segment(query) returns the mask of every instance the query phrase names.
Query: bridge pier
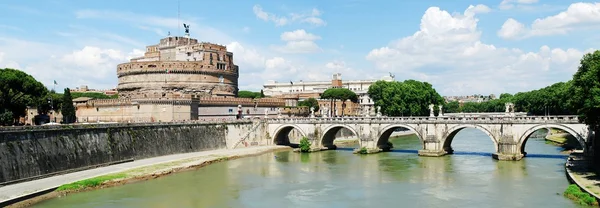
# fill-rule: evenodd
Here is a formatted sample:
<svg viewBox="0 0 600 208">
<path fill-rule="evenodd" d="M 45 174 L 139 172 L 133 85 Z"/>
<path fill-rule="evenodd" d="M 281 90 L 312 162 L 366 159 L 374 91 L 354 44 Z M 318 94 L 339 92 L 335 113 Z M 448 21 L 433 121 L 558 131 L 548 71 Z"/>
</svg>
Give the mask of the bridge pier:
<svg viewBox="0 0 600 208">
<path fill-rule="evenodd" d="M 443 143 L 439 138 L 435 137 L 439 135 L 427 135 L 423 140 L 423 149 L 417 151 L 419 156 L 437 157 L 452 153 L 452 151 L 449 152 L 443 149 Z"/>
</svg>

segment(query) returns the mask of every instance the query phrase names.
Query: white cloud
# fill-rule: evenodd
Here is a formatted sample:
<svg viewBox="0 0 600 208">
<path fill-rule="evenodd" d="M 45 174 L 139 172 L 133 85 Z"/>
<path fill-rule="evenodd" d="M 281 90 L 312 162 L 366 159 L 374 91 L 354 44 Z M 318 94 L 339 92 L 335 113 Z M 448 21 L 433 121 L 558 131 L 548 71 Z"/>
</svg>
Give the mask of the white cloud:
<svg viewBox="0 0 600 208">
<path fill-rule="evenodd" d="M 456 95 L 476 93 L 484 94 L 489 93 L 515 92 L 540 88 L 558 81 L 565 81 L 571 78 L 573 73 L 577 70 L 579 60 L 585 51 L 570 49 L 550 48 L 544 45 L 538 52 L 524 52 L 518 49 L 503 48 L 481 42 L 480 38 L 481 34 L 477 27 L 478 20 L 470 6 L 463 14 L 451 14 L 436 7 L 431 7 L 426 11 L 421 20 L 421 28 L 411 36 L 401 38 L 384 47 L 373 49 L 365 58 L 374 63 L 378 70 L 391 72 L 398 75 L 396 79 L 415 79 L 431 82 L 441 94 L 448 95 Z M 518 32 L 518 24 L 509 23 L 505 25 L 507 29 L 502 34 L 509 36 L 513 33 Z"/>
<path fill-rule="evenodd" d="M 308 33 L 304 30 L 300 29 L 302 30 L 297 30 L 290 32 L 285 32 L 281 34 L 281 40 L 286 41 L 312 41 L 317 40 L 322 38 L 318 36 L 310 33 Z"/>
<path fill-rule="evenodd" d="M 274 50 L 284 53 L 312 53 L 316 52 L 321 51 L 321 48 L 313 41 L 321 39 L 321 37 L 307 32 L 301 29 L 302 30 L 297 30 L 289 32 L 285 32 L 281 34 L 281 40 L 286 41 L 286 44 L 283 46 L 273 46 Z"/>
<path fill-rule="evenodd" d="M 253 71 L 262 70 L 265 65 L 265 58 L 259 54 L 257 50 L 253 49 L 246 49 L 241 43 L 237 42 L 233 42 L 226 45 L 228 51 L 232 52 L 234 55 L 234 63 L 239 66 L 245 71 Z"/>
<path fill-rule="evenodd" d="M 253 5 L 253 11 L 256 17 L 264 21 L 269 21 L 274 22 L 276 26 L 281 26 L 289 24 L 295 22 L 308 23 L 315 26 L 325 26 L 326 22 L 320 18 L 323 12 L 315 8 L 308 12 L 296 13 L 292 13 L 286 16 L 277 15 L 273 13 L 269 13 L 264 11 L 260 5 Z"/>
<path fill-rule="evenodd" d="M 581 29 L 596 28 L 600 26 L 600 3 L 572 3 L 567 9 L 567 10 L 555 15 L 537 19 L 528 27 L 514 19 L 510 18 L 506 21 L 498 32 L 499 36 L 506 39 L 522 39 L 536 36 L 540 36 L 560 34 L 565 34 L 573 30 Z"/>
<path fill-rule="evenodd" d="M 510 9 L 515 7 L 515 5 L 527 4 L 531 4 L 536 3 L 539 1 L 537 0 L 502 0 L 502 1 L 499 6 L 500 9 Z"/>
<path fill-rule="evenodd" d="M 522 37 L 526 31 L 525 25 L 515 20 L 516 19 L 509 18 L 502 26 L 498 33 L 497 33 L 499 37 L 506 39 L 514 39 L 520 37 Z"/>
</svg>

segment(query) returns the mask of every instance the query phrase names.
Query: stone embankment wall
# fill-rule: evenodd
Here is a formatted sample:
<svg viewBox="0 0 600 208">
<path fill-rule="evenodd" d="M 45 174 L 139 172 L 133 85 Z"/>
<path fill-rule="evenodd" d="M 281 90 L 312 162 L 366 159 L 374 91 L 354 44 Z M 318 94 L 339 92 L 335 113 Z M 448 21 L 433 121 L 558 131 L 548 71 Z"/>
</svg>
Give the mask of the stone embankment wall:
<svg viewBox="0 0 600 208">
<path fill-rule="evenodd" d="M 171 154 L 227 148 L 244 137 L 253 142 L 247 146 L 268 145 L 268 140 L 263 133 L 249 133 L 250 130 L 260 131 L 265 128 L 251 128 L 262 123 L 247 121 L 240 122 L 214 123 L 187 123 L 120 124 L 63 125 L 57 126 L 43 126 L 23 128 L 6 128 L 0 129 L 0 183 L 8 182 L 65 171 L 133 159 L 140 159 Z"/>
</svg>

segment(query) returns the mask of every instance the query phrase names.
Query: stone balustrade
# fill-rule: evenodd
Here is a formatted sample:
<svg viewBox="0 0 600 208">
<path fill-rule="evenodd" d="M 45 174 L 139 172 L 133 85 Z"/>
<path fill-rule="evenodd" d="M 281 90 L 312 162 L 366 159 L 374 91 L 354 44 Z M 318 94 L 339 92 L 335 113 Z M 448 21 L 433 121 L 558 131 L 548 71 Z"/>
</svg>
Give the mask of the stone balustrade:
<svg viewBox="0 0 600 208">
<path fill-rule="evenodd" d="M 450 124 L 463 123 L 477 124 L 484 123 L 488 124 L 505 123 L 551 123 L 574 124 L 580 123 L 577 115 L 565 115 L 563 116 L 531 116 L 509 117 L 340 117 L 330 118 L 332 117 L 324 118 L 273 118 L 269 119 L 269 123 L 392 123 L 429 124 L 452 123 Z"/>
</svg>

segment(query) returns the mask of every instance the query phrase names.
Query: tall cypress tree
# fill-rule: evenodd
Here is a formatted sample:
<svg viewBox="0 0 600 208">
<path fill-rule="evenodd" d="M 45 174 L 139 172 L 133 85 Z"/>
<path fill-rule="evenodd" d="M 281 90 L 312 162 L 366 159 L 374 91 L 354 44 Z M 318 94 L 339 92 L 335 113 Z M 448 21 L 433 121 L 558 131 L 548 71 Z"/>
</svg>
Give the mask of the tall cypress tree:
<svg viewBox="0 0 600 208">
<path fill-rule="evenodd" d="M 65 88 L 64 91 L 63 100 L 61 110 L 62 116 L 63 114 L 62 122 L 66 124 L 70 123 L 74 123 L 76 120 L 76 114 L 69 88 Z"/>
</svg>

